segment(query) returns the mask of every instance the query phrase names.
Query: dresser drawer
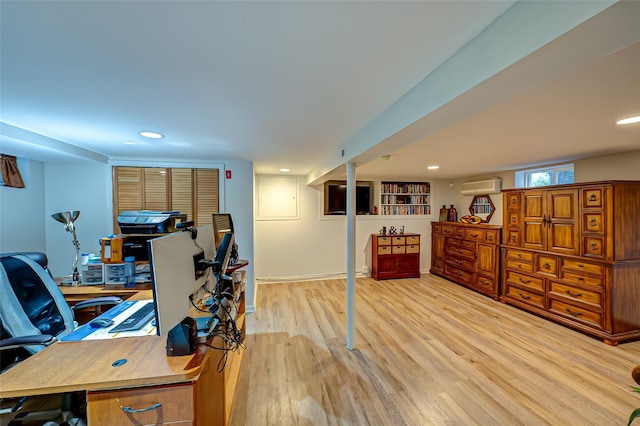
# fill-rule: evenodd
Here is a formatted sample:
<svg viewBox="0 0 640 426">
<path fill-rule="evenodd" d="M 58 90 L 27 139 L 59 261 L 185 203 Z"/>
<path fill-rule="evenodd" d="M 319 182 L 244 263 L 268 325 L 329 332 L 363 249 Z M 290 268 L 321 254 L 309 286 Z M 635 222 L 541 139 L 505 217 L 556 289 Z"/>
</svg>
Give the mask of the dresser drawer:
<svg viewBox="0 0 640 426">
<path fill-rule="evenodd" d="M 485 241 L 487 242 L 499 244 L 499 231 L 495 230 L 487 230 L 485 233 Z"/>
<path fill-rule="evenodd" d="M 603 265 L 601 264 L 586 262 L 579 260 L 566 259 L 562 259 L 562 263 L 561 266 L 563 270 L 571 270 L 584 272 L 601 275 L 603 274 Z"/>
<path fill-rule="evenodd" d="M 483 241 L 485 237 L 485 232 L 484 230 L 472 229 L 466 229 L 465 236 L 466 239 L 473 240 L 478 240 Z"/>
<path fill-rule="evenodd" d="M 557 271 L 558 261 L 555 256 L 542 255 L 538 255 L 536 261 L 536 273 L 539 273 L 555 277 L 557 276 Z"/>
<path fill-rule="evenodd" d="M 475 266 L 475 261 L 470 259 L 461 258 L 452 256 L 447 256 L 446 261 L 449 264 L 455 267 L 465 269 L 471 271 L 473 271 Z"/>
<path fill-rule="evenodd" d="M 603 207 L 604 203 L 604 187 L 599 187 L 597 188 L 586 188 L 582 189 L 582 204 L 584 208 L 599 208 Z"/>
<path fill-rule="evenodd" d="M 420 246 L 421 245 L 417 244 L 406 245 L 406 253 L 419 253 L 420 251 Z"/>
<path fill-rule="evenodd" d="M 569 299 L 573 301 L 581 302 L 587 304 L 593 305 L 594 308 L 599 309 L 603 307 L 603 294 L 599 292 L 576 287 L 561 283 L 552 281 L 551 284 L 550 294 Z"/>
<path fill-rule="evenodd" d="M 448 244 L 459 246 L 465 248 L 472 250 L 476 250 L 476 242 L 474 241 L 461 239 L 453 238 L 448 238 L 447 241 Z"/>
<path fill-rule="evenodd" d="M 588 257 L 603 258 L 604 256 L 604 237 L 594 236 L 583 237 L 583 255 Z"/>
<path fill-rule="evenodd" d="M 445 264 L 445 274 L 451 277 L 458 282 L 461 282 L 467 284 L 473 284 L 473 273 L 457 268 L 453 267 L 448 264 Z"/>
<path fill-rule="evenodd" d="M 506 286 L 505 295 L 510 298 L 519 301 L 524 302 L 531 305 L 539 308 L 544 309 L 544 296 L 542 295 L 527 291 L 521 288 L 512 286 L 508 284 Z"/>
<path fill-rule="evenodd" d="M 475 283 L 475 287 L 484 291 L 489 291 L 493 293 L 496 293 L 497 287 L 497 282 L 491 279 L 482 276 L 478 276 Z"/>
<path fill-rule="evenodd" d="M 455 232 L 456 228 L 452 226 L 447 226 L 443 225 L 442 227 L 442 231 L 443 235 L 448 236 L 455 236 L 456 234 Z"/>
<path fill-rule="evenodd" d="M 442 225 L 436 224 L 434 224 L 432 230 L 432 235 L 442 235 Z"/>
<path fill-rule="evenodd" d="M 520 287 L 525 287 L 530 290 L 539 292 L 544 294 L 544 280 L 540 278 L 511 271 L 507 271 L 506 282 L 510 284 L 516 285 Z"/>
<path fill-rule="evenodd" d="M 506 257 L 509 259 L 519 260 L 521 261 L 532 262 L 533 260 L 533 253 L 529 252 L 510 249 L 509 248 L 506 252 Z"/>
<path fill-rule="evenodd" d="M 519 270 L 529 272 L 533 272 L 533 264 L 531 263 L 520 261 L 509 259 L 507 259 L 506 266 L 507 269 Z"/>
<path fill-rule="evenodd" d="M 562 301 L 554 299 L 550 299 L 549 311 L 559 315 L 588 325 L 597 328 L 602 328 L 602 314 L 596 311 L 592 311 L 581 307 L 576 306 L 570 303 L 566 303 Z"/>
<path fill-rule="evenodd" d="M 446 247 L 446 253 L 449 255 L 459 256 L 464 257 L 471 258 L 471 259 L 475 258 L 475 250 L 469 249 L 463 247 L 450 244 L 449 243 Z"/>
<path fill-rule="evenodd" d="M 418 236 L 407 236 L 406 239 L 406 244 L 411 245 L 419 245 L 420 243 L 420 237 Z"/>
<path fill-rule="evenodd" d="M 579 284 L 585 286 L 590 286 L 599 288 L 603 288 L 603 277 L 591 276 L 578 273 L 579 272 L 562 271 L 561 276 L 562 279 L 570 283 Z"/>
<path fill-rule="evenodd" d="M 386 255 L 391 254 L 391 246 L 386 246 L 379 246 L 377 250 L 378 255 Z"/>
<path fill-rule="evenodd" d="M 521 237 L 520 232 L 519 230 L 515 230 L 507 229 L 504 234 L 503 237 L 503 243 L 506 245 L 519 246 L 521 243 Z"/>
<path fill-rule="evenodd" d="M 184 421 L 195 421 L 194 410 L 194 389 L 192 384 L 183 384 L 179 385 L 138 388 L 123 390 L 88 392 L 87 397 L 87 410 L 88 424 L 93 425 L 125 426 L 138 425 L 151 425 L 167 423 L 174 423 Z"/>
<path fill-rule="evenodd" d="M 406 246 L 402 245 L 393 245 L 392 248 L 392 253 L 395 254 L 405 254 L 406 252 Z"/>
<path fill-rule="evenodd" d="M 385 237 L 376 237 L 377 239 L 377 243 L 379 246 L 386 245 L 391 245 L 392 238 L 387 236 L 383 236 Z"/>
<path fill-rule="evenodd" d="M 583 214 L 583 231 L 591 233 L 604 233 L 604 214 L 601 212 L 591 212 Z"/>
</svg>

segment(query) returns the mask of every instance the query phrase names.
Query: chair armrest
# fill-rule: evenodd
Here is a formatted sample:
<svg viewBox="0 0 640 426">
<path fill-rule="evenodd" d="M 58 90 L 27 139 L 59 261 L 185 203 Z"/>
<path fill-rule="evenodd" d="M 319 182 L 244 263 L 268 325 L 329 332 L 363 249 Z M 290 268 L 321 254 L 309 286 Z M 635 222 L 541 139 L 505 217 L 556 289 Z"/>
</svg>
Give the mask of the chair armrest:
<svg viewBox="0 0 640 426">
<path fill-rule="evenodd" d="M 76 303 L 71 309 L 79 309 L 96 306 L 107 305 L 116 305 L 122 302 L 122 298 L 115 296 L 106 296 L 86 300 Z"/>
<path fill-rule="evenodd" d="M 54 336 L 43 334 L 37 334 L 39 335 L 34 335 L 15 337 L 0 340 L 0 351 L 9 349 L 18 348 L 31 345 L 42 345 L 46 346 L 56 341 L 56 339 Z"/>
</svg>

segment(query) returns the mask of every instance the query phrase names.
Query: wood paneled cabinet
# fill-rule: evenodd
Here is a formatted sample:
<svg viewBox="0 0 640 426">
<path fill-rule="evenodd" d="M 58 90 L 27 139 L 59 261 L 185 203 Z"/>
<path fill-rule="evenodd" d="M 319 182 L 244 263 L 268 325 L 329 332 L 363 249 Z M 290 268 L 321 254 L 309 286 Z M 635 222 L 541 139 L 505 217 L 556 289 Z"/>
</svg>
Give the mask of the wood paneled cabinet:
<svg viewBox="0 0 640 426">
<path fill-rule="evenodd" d="M 500 266 L 499 245 L 501 238 L 501 227 L 481 224 L 469 224 L 446 222 L 432 222 L 432 256 L 430 272 L 443 277 L 498 300 L 499 294 L 499 282 Z"/>
<path fill-rule="evenodd" d="M 383 235 L 372 234 L 372 277 L 377 280 L 420 277 L 420 234 Z"/>
<path fill-rule="evenodd" d="M 600 338 L 609 344 L 640 338 L 640 310 L 638 306 L 640 295 L 640 182 L 622 181 L 609 181 L 547 187 L 549 189 L 524 189 L 503 191 L 505 229 L 502 248 L 502 278 L 501 300 Z"/>
</svg>

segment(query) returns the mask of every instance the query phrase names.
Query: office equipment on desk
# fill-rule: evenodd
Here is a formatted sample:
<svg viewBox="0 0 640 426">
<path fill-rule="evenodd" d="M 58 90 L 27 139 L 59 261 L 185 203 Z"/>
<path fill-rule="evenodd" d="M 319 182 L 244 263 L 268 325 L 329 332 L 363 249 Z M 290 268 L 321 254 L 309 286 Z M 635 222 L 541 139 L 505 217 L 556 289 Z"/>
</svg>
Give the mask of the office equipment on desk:
<svg viewBox="0 0 640 426">
<path fill-rule="evenodd" d="M 183 232 L 171 233 L 148 241 L 149 251 L 149 262 L 151 271 L 152 285 L 156 310 L 156 325 L 158 335 L 166 335 L 174 327 L 190 314 L 190 310 L 203 297 L 204 293 L 213 291 L 213 274 L 201 260 L 214 258 L 213 232 L 212 225 L 207 225 L 196 228 L 188 228 Z"/>
<path fill-rule="evenodd" d="M 176 224 L 187 220 L 187 214 L 181 214 L 177 211 L 161 211 L 141 210 L 139 211 L 123 211 L 118 216 L 118 224 L 122 234 L 129 234 L 133 233 L 142 234 L 153 234 L 177 232 Z"/>
<path fill-rule="evenodd" d="M 151 301 L 146 303 L 139 309 L 134 312 L 109 331 L 109 333 L 115 333 L 129 331 L 135 331 L 139 330 L 152 321 L 155 316 L 154 307 L 154 302 Z"/>
</svg>

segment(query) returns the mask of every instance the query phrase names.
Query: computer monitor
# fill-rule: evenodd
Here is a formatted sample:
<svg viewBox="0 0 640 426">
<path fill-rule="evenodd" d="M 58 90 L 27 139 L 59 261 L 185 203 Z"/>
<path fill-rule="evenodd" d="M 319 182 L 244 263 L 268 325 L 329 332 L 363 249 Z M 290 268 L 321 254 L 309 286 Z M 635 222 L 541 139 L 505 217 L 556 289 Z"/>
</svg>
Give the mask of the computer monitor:
<svg viewBox="0 0 640 426">
<path fill-rule="evenodd" d="M 234 242 L 235 240 L 233 232 L 226 232 L 223 236 L 219 245 L 216 250 L 215 262 L 220 264 L 220 272 L 223 276 L 229 265 L 229 263 L 233 249 Z"/>
<path fill-rule="evenodd" d="M 226 213 L 213 213 L 212 216 L 213 228 L 215 245 L 216 249 L 220 244 L 224 233 L 228 232 L 235 233 L 232 219 L 230 214 Z"/>
<path fill-rule="evenodd" d="M 206 225 L 196 228 L 189 228 L 182 232 L 176 232 L 148 241 L 149 257 L 153 292 L 156 312 L 156 326 L 158 335 L 165 335 L 175 326 L 188 316 L 192 304 L 189 296 L 198 294 L 203 287 L 212 288 L 213 274 L 203 271 L 207 266 L 198 261 L 202 259 L 214 259 L 215 254 L 214 250 L 212 225 Z"/>
</svg>

